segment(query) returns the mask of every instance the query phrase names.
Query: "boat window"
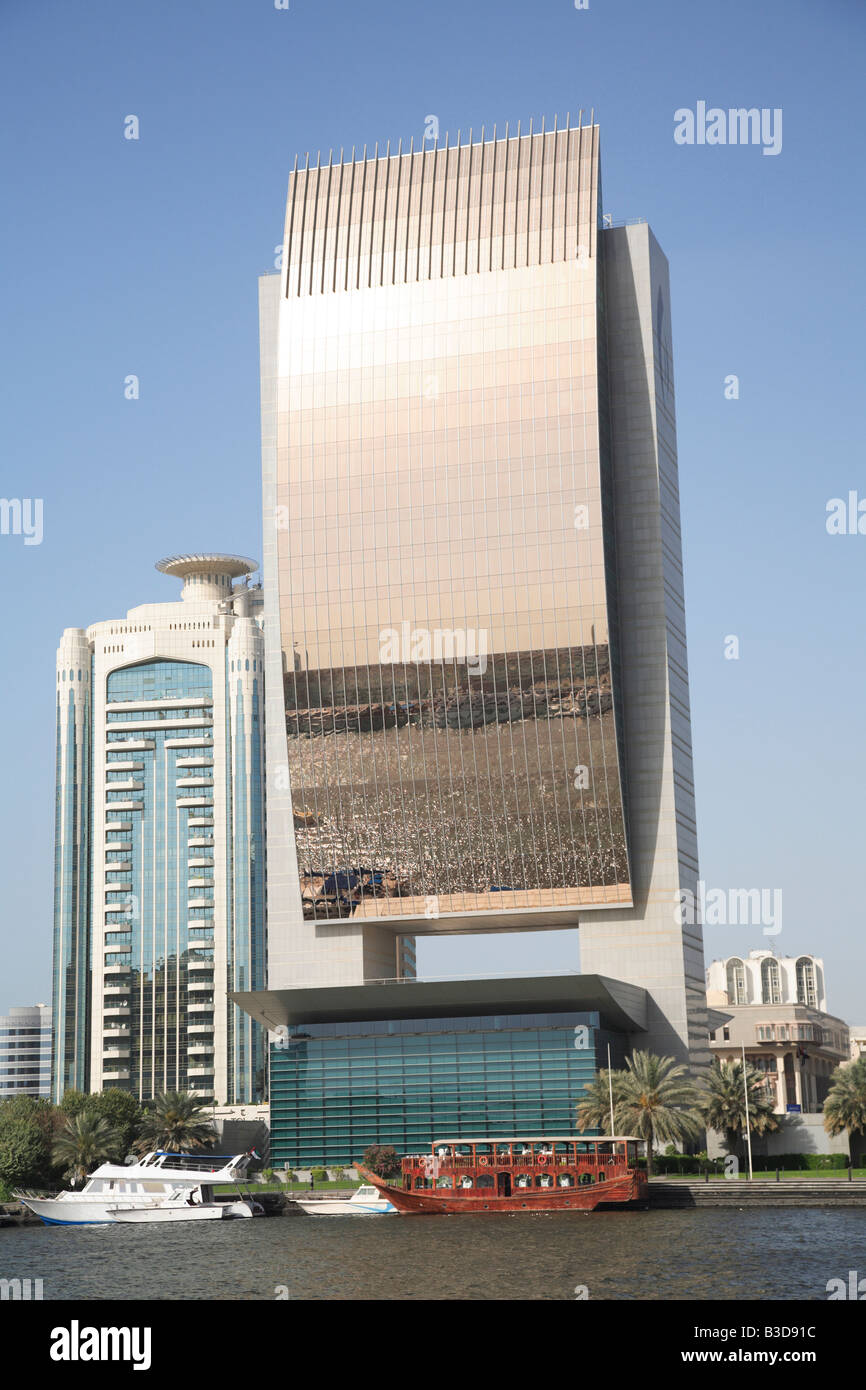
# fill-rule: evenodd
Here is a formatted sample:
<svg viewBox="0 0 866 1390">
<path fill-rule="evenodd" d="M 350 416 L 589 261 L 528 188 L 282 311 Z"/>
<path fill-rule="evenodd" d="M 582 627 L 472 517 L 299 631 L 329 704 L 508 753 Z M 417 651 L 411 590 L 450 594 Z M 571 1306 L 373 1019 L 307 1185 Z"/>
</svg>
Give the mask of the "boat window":
<svg viewBox="0 0 866 1390">
<path fill-rule="evenodd" d="M 423 1177 L 418 1176 L 415 1180 L 415 1185 L 416 1189 L 422 1189 L 428 1186 L 427 1180 Z"/>
<path fill-rule="evenodd" d="M 551 1175 L 543 1173 L 537 1176 L 535 1180 L 537 1187 L 544 1188 L 549 1188 L 554 1184 Z"/>
<path fill-rule="evenodd" d="M 438 1177 L 436 1184 L 437 1188 L 452 1188 L 453 1184 L 453 1179 L 449 1176 Z"/>
<path fill-rule="evenodd" d="M 572 1186 L 574 1182 L 573 1174 L 568 1173 L 559 1174 L 558 1181 L 559 1186 L 565 1188 Z"/>
<path fill-rule="evenodd" d="M 494 1185 L 494 1180 L 492 1175 L 486 1174 L 478 1177 L 477 1184 L 478 1189 L 492 1189 Z"/>
<path fill-rule="evenodd" d="M 362 1186 L 357 1189 L 356 1196 L 367 1198 L 375 1198 L 378 1194 L 376 1188 L 369 1186 Z"/>
<path fill-rule="evenodd" d="M 464 1175 L 460 1181 L 461 1188 L 472 1188 L 473 1184 L 472 1178 L 468 1175 Z M 486 1185 L 483 1179 L 479 1179 L 479 1186 Z"/>
<path fill-rule="evenodd" d="M 515 1182 L 518 1187 L 525 1188 L 531 1184 L 531 1175 L 527 1173 L 520 1173 L 515 1175 Z"/>
</svg>

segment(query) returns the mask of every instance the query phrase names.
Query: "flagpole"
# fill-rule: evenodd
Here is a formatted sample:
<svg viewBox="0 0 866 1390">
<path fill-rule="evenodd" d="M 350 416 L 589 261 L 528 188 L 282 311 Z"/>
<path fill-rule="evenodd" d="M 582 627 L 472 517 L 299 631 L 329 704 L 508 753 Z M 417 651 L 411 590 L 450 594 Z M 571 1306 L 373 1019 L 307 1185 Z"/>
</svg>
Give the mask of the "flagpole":
<svg viewBox="0 0 866 1390">
<path fill-rule="evenodd" d="M 610 1108 L 610 1123 L 611 1127 L 610 1132 L 613 1137 L 615 1132 L 614 1121 L 614 1109 L 613 1096 L 612 1079 L 611 1058 L 610 1045 L 608 1042 L 607 1050 L 609 1086 Z"/>
<path fill-rule="evenodd" d="M 753 1181 L 752 1149 L 751 1145 L 750 1122 L 745 1050 L 744 1043 L 741 1044 L 742 1054 L 744 1086 L 745 1107 L 746 1119 L 746 1133 L 748 1150 L 749 1170 L 749 1180 Z"/>
</svg>

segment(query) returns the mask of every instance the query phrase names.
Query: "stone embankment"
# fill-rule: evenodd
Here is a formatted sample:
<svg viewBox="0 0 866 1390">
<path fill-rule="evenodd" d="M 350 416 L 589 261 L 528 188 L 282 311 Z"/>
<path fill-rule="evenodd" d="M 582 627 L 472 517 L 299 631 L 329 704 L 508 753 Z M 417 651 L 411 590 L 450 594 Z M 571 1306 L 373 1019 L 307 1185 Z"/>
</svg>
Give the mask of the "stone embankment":
<svg viewBox="0 0 866 1390">
<path fill-rule="evenodd" d="M 653 1179 L 650 1183 L 650 1207 L 654 1209 L 689 1209 L 699 1207 L 726 1207 L 730 1208 L 806 1206 L 810 1207 L 861 1206 L 866 1210 L 866 1180 L 783 1178 L 777 1182 L 772 1175 L 762 1176 L 750 1182 L 743 1179 L 696 1181 Z"/>
<path fill-rule="evenodd" d="M 5 1203 L 0 1203 L 0 1227 L 23 1225 L 40 1225 L 40 1220 L 18 1202 L 12 1201 Z"/>
</svg>

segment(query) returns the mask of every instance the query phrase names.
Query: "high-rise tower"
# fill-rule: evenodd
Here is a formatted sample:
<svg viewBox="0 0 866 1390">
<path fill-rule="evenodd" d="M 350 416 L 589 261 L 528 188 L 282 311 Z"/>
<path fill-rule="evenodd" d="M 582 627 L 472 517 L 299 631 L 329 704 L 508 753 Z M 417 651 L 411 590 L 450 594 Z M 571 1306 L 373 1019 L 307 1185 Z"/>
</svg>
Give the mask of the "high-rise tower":
<svg viewBox="0 0 866 1390">
<path fill-rule="evenodd" d="M 227 990 L 262 987 L 265 975 L 264 767 L 262 590 L 248 584 L 255 562 L 224 554 L 194 554 L 163 559 L 156 568 L 185 582 L 180 602 L 137 606 L 124 618 L 64 632 L 57 655 L 57 762 L 53 1089 L 121 1087 L 144 1099 L 162 1090 L 189 1089 L 226 1103 L 260 1100 L 266 1087 L 261 1029 L 226 999 Z"/>
<path fill-rule="evenodd" d="M 578 125 L 471 140 L 295 168 L 290 178 L 282 272 L 260 283 L 269 737 L 269 982 L 271 989 L 371 981 L 401 974 L 394 941 L 422 933 L 522 931 L 581 925 L 582 967 L 647 987 L 655 1011 L 643 1046 L 706 1057 L 700 929 L 677 920 L 679 893 L 697 880 L 666 261 L 646 225 L 605 230 L 601 213 L 598 125 Z"/>
</svg>

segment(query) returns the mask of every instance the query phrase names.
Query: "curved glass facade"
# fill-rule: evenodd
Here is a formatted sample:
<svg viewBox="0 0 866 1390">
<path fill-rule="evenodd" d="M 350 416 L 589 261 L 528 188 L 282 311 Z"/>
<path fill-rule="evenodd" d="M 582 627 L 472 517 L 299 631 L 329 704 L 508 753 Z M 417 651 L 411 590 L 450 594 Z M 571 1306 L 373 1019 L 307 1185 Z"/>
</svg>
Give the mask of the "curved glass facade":
<svg viewBox="0 0 866 1390">
<path fill-rule="evenodd" d="M 288 1046 L 271 1048 L 271 1153 L 273 1163 L 300 1166 L 319 1163 L 346 1164 L 361 1158 L 369 1144 L 391 1144 L 399 1154 L 428 1151 L 433 1140 L 446 1135 L 491 1136 L 570 1134 L 576 1131 L 575 1108 L 586 1086 L 595 1080 L 598 1064 L 605 1064 L 609 1042 L 614 1066 L 623 1064 L 622 1037 L 601 1028 L 598 1013 L 559 1012 L 302 1025 L 289 1031 Z"/>
<path fill-rule="evenodd" d="M 117 976 L 118 994 L 105 993 L 116 1031 L 123 1033 L 123 1070 L 129 1069 L 132 1088 L 145 1097 L 163 1089 L 190 1089 L 206 1078 L 189 1078 L 187 1044 L 189 963 L 203 958 L 195 943 L 214 944 L 213 869 L 188 869 L 191 842 L 201 831 L 189 821 L 213 813 L 213 787 L 178 788 L 177 783 L 190 776 L 184 764 L 191 751 L 178 736 L 176 720 L 212 714 L 212 675 L 208 666 L 180 661 L 153 661 L 113 671 L 106 681 L 106 831 L 116 822 L 130 823 L 124 849 L 106 850 L 106 884 L 104 918 L 105 967 Z M 196 699 L 195 707 L 112 711 L 112 705 L 128 702 L 161 702 L 185 698 Z M 147 722 L 147 748 L 126 749 L 131 737 L 128 725 Z M 203 737 L 207 731 L 205 724 L 189 730 L 189 737 Z M 106 1049 L 111 1048 L 111 1024 L 106 1027 Z M 110 868 L 113 861 L 129 866 L 115 872 Z M 197 874 L 202 887 L 189 886 Z M 124 809 L 112 810 L 115 798 Z M 113 781 L 124 787 L 113 793 Z"/>
</svg>

